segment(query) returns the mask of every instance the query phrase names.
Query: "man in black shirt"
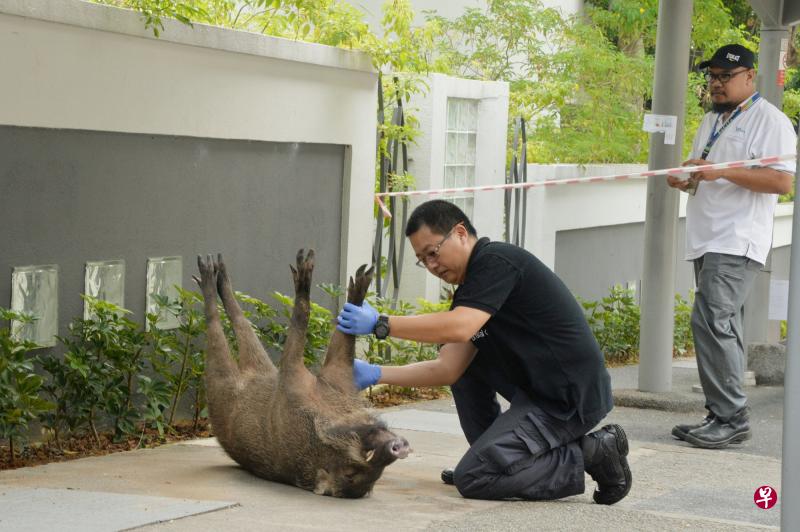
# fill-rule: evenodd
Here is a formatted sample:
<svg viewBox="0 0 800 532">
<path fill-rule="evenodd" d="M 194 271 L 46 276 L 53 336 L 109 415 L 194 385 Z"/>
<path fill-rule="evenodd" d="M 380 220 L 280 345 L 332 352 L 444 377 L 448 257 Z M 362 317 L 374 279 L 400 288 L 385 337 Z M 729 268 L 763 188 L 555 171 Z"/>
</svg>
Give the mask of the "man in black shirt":
<svg viewBox="0 0 800 532">
<path fill-rule="evenodd" d="M 463 496 L 471 498 L 548 500 L 584 493 L 584 470 L 599 484 L 593 498 L 599 504 L 614 504 L 626 496 L 633 482 L 627 460 L 628 441 L 620 425 L 608 425 L 593 433 L 586 434 L 612 410 L 610 379 L 600 350 L 580 307 L 562 281 L 532 254 L 516 246 L 478 237 L 473 225 L 459 208 L 447 201 L 433 200 L 416 207 L 405 228 L 420 265 L 442 280 L 457 286 L 450 311 L 416 316 L 380 316 L 371 306 L 346 304 L 338 318 L 340 331 L 351 334 L 371 334 L 441 344 L 438 359 L 400 366 L 379 366 L 355 360 L 354 378 L 360 389 L 379 382 L 404 386 L 451 386 L 460 422 L 471 447 L 454 471 L 444 470 L 442 480 L 455 485 Z M 497 392 L 510 402 L 510 408 L 501 414 Z"/>
</svg>

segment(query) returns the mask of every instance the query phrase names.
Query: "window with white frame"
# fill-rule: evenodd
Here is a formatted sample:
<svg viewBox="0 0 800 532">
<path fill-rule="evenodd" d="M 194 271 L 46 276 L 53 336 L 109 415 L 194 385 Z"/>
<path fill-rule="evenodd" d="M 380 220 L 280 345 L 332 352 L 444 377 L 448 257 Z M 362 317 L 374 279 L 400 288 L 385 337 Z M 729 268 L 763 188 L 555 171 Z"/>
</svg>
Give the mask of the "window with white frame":
<svg viewBox="0 0 800 532">
<path fill-rule="evenodd" d="M 448 98 L 447 105 L 447 118 L 444 181 L 444 188 L 458 188 L 475 186 L 475 173 L 478 107 L 478 99 Z M 459 206 L 470 219 L 473 217 L 474 193 L 462 193 L 457 195 L 448 196 L 447 199 Z"/>
</svg>

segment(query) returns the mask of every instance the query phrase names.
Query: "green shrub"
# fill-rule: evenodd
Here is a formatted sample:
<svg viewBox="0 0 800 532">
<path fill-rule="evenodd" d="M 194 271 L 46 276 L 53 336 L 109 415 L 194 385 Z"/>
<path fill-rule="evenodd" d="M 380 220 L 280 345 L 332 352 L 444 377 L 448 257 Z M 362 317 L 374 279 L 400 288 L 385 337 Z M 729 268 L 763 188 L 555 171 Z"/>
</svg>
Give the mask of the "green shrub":
<svg viewBox="0 0 800 532">
<path fill-rule="evenodd" d="M 111 303 L 88 296 L 82 295 L 92 314 L 89 319 L 76 318 L 70 323 L 68 336 L 58 338 L 65 349 L 63 360 L 51 356 L 42 366 L 50 374 L 51 380 L 46 389 L 58 406 L 55 415 L 45 421 L 56 434 L 81 430 L 89 431 L 97 445 L 101 444 L 98 431 L 98 425 L 107 418 L 111 420 L 115 440 L 136 432 L 136 425 L 140 418 L 140 414 L 135 403 L 138 385 L 144 372 L 147 359 L 145 355 L 149 342 L 148 336 L 139 325 L 126 317 L 129 311 Z"/>
<path fill-rule="evenodd" d="M 30 316 L 0 308 L 0 322 L 8 322 L 7 326 L 0 327 L 0 437 L 9 441 L 10 464 L 14 463 L 15 458 L 14 441 L 25 440 L 29 422 L 36 420 L 40 416 L 53 408 L 53 404 L 41 398 L 40 391 L 43 381 L 42 377 L 36 374 L 34 368 L 35 357 L 30 357 L 28 352 L 37 346 L 32 342 L 15 338 L 11 331 L 10 321 L 29 323 L 34 319 Z"/>
<path fill-rule="evenodd" d="M 673 348 L 673 356 L 686 356 L 694 354 L 694 347 L 693 336 L 691 328 L 691 317 L 694 299 L 694 292 L 693 290 L 689 292 L 688 300 L 684 300 L 680 294 L 675 294 L 674 321 Z"/>
<path fill-rule="evenodd" d="M 587 314 L 587 320 L 603 352 L 607 362 L 611 364 L 620 364 L 635 363 L 638 359 L 640 331 L 639 323 L 640 319 L 640 310 L 635 300 L 635 292 L 631 289 L 627 289 L 617 285 L 611 288 L 610 294 L 599 301 L 580 301 Z"/>
<path fill-rule="evenodd" d="M 617 285 L 611 288 L 609 295 L 598 301 L 589 301 L 578 298 L 586 313 L 587 320 L 603 352 L 607 363 L 613 365 L 637 363 L 639 359 L 640 321 L 640 308 L 636 302 L 634 291 Z M 679 293 L 675 295 L 674 317 L 673 356 L 684 356 L 693 354 L 694 347 L 691 329 L 691 314 L 694 295 L 691 291 L 687 302 Z"/>
<path fill-rule="evenodd" d="M 152 341 L 152 350 L 149 357 L 152 367 L 163 380 L 157 381 L 147 379 L 142 382 L 142 393 L 147 399 L 147 410 L 145 421 L 155 426 L 163 436 L 164 426 L 172 427 L 183 397 L 188 393 L 192 393 L 192 407 L 193 429 L 197 428 L 199 420 L 205 410 L 206 404 L 203 377 L 205 365 L 205 358 L 203 338 L 206 329 L 202 298 L 199 293 L 176 287 L 178 294 L 177 300 L 170 300 L 164 296 L 156 296 L 155 300 L 160 309 L 176 318 L 179 324 L 177 328 L 169 329 L 161 329 L 158 325 L 158 318 L 160 313 L 148 314 L 147 318 Z M 164 416 L 167 409 L 169 413 L 165 421 Z"/>
</svg>

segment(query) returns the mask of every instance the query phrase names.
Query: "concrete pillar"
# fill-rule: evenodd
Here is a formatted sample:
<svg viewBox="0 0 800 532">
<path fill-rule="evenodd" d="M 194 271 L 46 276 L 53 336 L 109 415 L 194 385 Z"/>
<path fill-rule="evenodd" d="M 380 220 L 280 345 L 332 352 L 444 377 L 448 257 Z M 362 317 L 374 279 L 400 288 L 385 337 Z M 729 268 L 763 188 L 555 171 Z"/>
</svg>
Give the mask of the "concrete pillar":
<svg viewBox="0 0 800 532">
<path fill-rule="evenodd" d="M 800 507 L 797 503 L 800 499 L 800 447 L 798 443 L 800 439 L 800 194 L 796 194 L 794 200 L 794 208 L 792 242 L 790 260 L 790 276 L 788 322 L 788 336 L 784 384 L 784 410 L 782 456 L 781 505 L 781 518 L 782 530 L 794 530 L 800 522 Z M 798 166 L 795 177 L 796 180 L 800 179 L 800 166 Z M 797 150 L 800 152 L 800 142 Z"/>
<path fill-rule="evenodd" d="M 671 390 L 674 317 L 674 294 L 676 235 L 678 220 L 679 192 L 668 187 L 665 176 L 655 176 L 648 179 L 642 287 L 639 390 L 651 392 L 666 392 Z M 653 102 L 653 114 L 677 116 L 677 129 L 674 144 L 665 144 L 663 133 L 651 133 L 648 167 L 654 169 L 674 167 L 680 164 L 682 157 L 685 99 L 689 58 L 691 23 L 693 0 L 660 0 L 659 5 Z"/>
</svg>

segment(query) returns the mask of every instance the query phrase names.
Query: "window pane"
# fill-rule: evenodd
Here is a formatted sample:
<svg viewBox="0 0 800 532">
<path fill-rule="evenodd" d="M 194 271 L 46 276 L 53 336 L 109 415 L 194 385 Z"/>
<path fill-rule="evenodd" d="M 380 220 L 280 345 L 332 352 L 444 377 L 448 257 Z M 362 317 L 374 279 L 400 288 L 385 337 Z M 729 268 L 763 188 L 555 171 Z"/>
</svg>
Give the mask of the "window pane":
<svg viewBox="0 0 800 532">
<path fill-rule="evenodd" d="M 467 152 L 468 148 L 467 134 L 460 133 L 462 134 L 458 134 L 458 146 L 457 163 L 463 164 L 468 162 Z"/>
<path fill-rule="evenodd" d="M 447 133 L 446 144 L 446 155 L 445 164 L 452 164 L 457 162 L 458 136 L 456 133 Z"/>
<path fill-rule="evenodd" d="M 445 168 L 445 177 L 444 188 L 456 188 L 456 167 L 449 166 Z"/>
<path fill-rule="evenodd" d="M 469 166 L 465 168 L 465 186 L 475 186 L 475 166 Z"/>
<path fill-rule="evenodd" d="M 468 133 L 466 138 L 467 142 L 466 155 L 466 162 L 474 165 L 476 160 L 476 133 Z"/>
<path fill-rule="evenodd" d="M 147 266 L 147 301 L 146 308 L 148 313 L 159 314 L 158 326 L 164 330 L 179 327 L 178 318 L 159 308 L 155 296 L 164 296 L 171 301 L 177 299 L 178 293 L 176 286 L 182 286 L 182 260 L 180 256 L 171 257 L 149 258 Z"/>
<path fill-rule="evenodd" d="M 109 261 L 103 261 L 87 262 L 85 272 L 85 286 L 84 290 L 86 294 L 97 299 L 109 302 L 124 308 L 125 263 L 121 260 L 113 260 Z M 84 319 L 90 319 L 92 316 L 88 305 L 84 304 Z"/>
<path fill-rule="evenodd" d="M 11 324 L 11 331 L 15 338 L 22 340 L 29 340 L 41 347 L 53 347 L 56 343 L 56 335 L 58 331 L 58 265 L 41 265 L 14 268 L 12 273 L 11 302 L 11 310 L 33 315 L 35 321 L 25 324 L 16 321 Z"/>
<path fill-rule="evenodd" d="M 449 98 L 447 105 L 447 130 L 456 130 L 458 127 L 458 118 L 459 104 L 457 99 Z"/>
</svg>

